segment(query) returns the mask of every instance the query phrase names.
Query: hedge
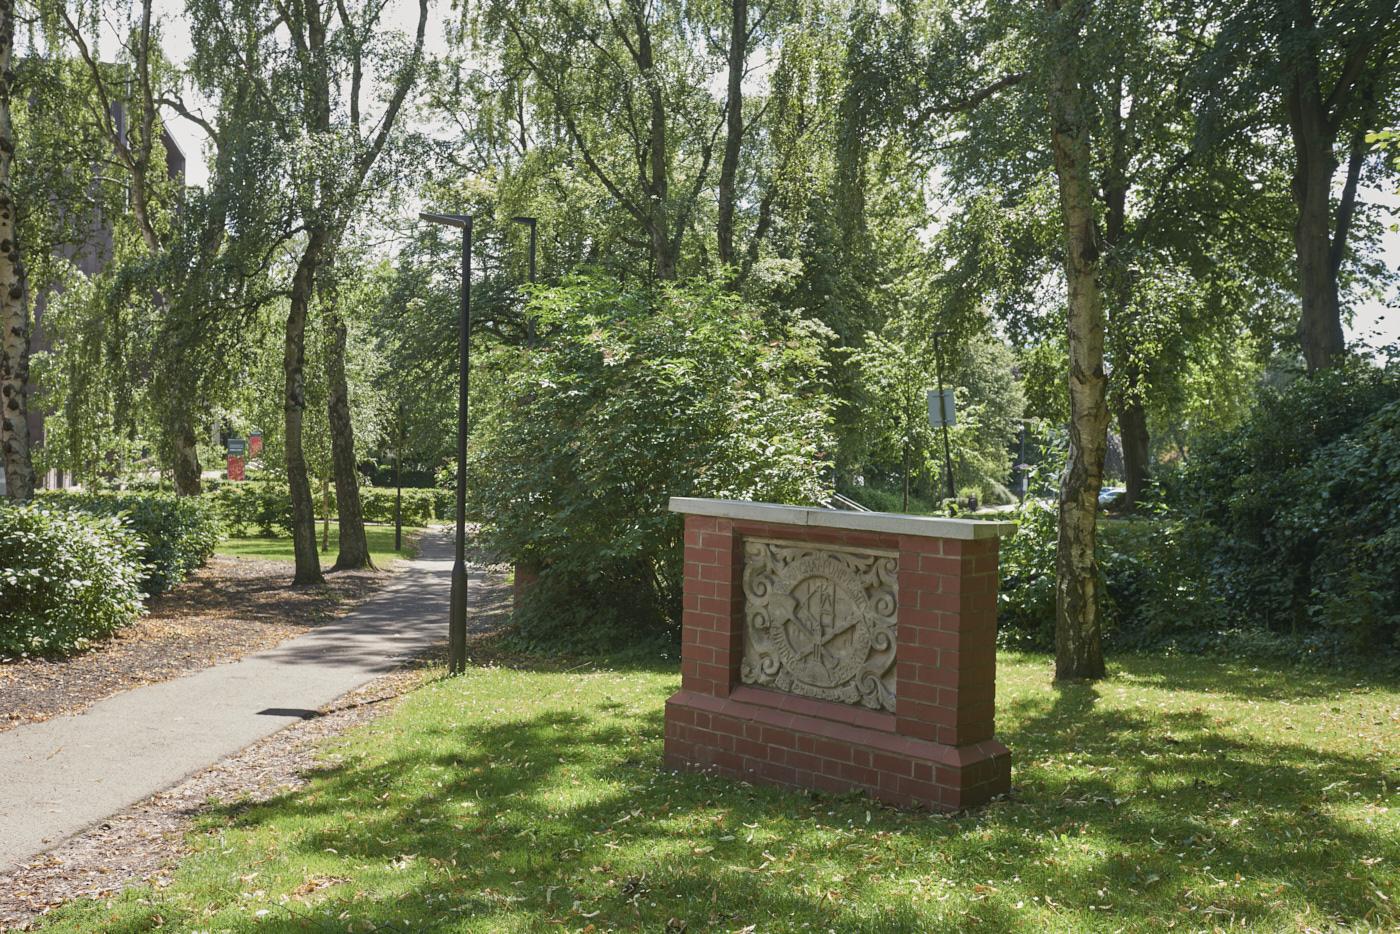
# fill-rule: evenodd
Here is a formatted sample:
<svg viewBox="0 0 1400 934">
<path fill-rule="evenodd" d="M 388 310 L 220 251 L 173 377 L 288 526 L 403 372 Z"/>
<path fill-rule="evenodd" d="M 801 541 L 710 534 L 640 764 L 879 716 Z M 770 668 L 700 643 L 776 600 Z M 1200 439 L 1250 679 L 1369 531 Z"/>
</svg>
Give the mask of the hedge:
<svg viewBox="0 0 1400 934">
<path fill-rule="evenodd" d="M 214 497 L 232 534 L 245 537 L 255 531 L 261 536 L 291 535 L 291 503 L 287 485 L 272 482 L 250 481 L 223 486 Z M 406 488 L 402 490 L 403 522 L 407 525 L 421 526 L 442 516 L 438 506 L 442 491 L 424 488 Z M 362 486 L 360 493 L 363 516 L 366 522 L 394 523 L 396 490 Z M 333 487 L 329 494 L 332 517 L 337 517 L 337 503 Z M 320 494 L 314 494 L 319 519 L 321 507 Z"/>
<path fill-rule="evenodd" d="M 0 657 L 11 658 L 72 653 L 86 648 L 91 641 L 133 622 L 143 611 L 140 583 L 145 570 L 140 559 L 140 542 L 123 516 L 102 516 L 36 504 L 13 505 L 0 503 Z"/>
<path fill-rule="evenodd" d="M 125 516 L 130 530 L 140 541 L 140 557 L 147 570 L 141 585 L 146 594 L 154 596 L 168 592 L 186 579 L 189 573 L 212 555 L 223 533 L 217 505 L 205 497 L 181 497 L 169 492 L 132 491 L 61 491 L 41 491 L 39 501 L 52 507 L 99 516 Z"/>
</svg>

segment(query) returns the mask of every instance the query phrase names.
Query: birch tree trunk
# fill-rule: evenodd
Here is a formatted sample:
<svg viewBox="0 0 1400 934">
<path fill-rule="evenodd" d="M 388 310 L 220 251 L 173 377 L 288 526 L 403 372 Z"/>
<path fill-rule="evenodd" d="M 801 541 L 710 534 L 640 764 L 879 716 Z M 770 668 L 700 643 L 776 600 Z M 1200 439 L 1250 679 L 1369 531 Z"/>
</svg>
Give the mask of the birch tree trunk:
<svg viewBox="0 0 1400 934">
<path fill-rule="evenodd" d="M 1091 121 L 1080 80 L 1080 4 L 1067 8 L 1058 0 L 1045 0 L 1052 40 L 1060 40 L 1048 57 L 1047 85 L 1052 143 L 1059 186 L 1066 250 L 1066 275 L 1068 286 L 1069 389 L 1071 409 L 1069 453 L 1060 488 L 1057 572 L 1056 680 L 1099 679 L 1105 672 L 1101 640 L 1101 598 L 1096 553 L 1096 519 L 1106 453 L 1109 418 L 1103 357 L 1105 325 L 1098 273 L 1100 246 L 1094 207 L 1089 130 Z"/>
<path fill-rule="evenodd" d="M 197 437 L 188 411 L 179 409 L 178 400 L 173 403 L 172 411 L 177 415 L 172 435 L 173 449 L 173 477 L 176 494 L 182 496 L 196 496 L 202 493 L 201 468 L 197 453 Z"/>
<path fill-rule="evenodd" d="M 27 501 L 33 498 L 35 485 L 27 418 L 27 392 L 31 328 L 26 277 L 17 231 L 17 211 L 13 191 L 13 171 L 15 142 L 11 118 L 11 93 L 14 80 L 13 57 L 16 12 L 14 0 L 0 0 L 0 330 L 0 448 L 7 479 L 7 497 L 12 501 Z"/>
<path fill-rule="evenodd" d="M 295 559 L 294 586 L 324 583 L 317 551 L 315 528 L 315 508 L 304 455 L 303 428 L 305 405 L 305 332 L 308 311 L 313 294 L 316 268 L 330 237 L 324 226 L 312 230 L 292 281 L 284 348 L 286 464 L 293 517 L 293 539 Z"/>
</svg>

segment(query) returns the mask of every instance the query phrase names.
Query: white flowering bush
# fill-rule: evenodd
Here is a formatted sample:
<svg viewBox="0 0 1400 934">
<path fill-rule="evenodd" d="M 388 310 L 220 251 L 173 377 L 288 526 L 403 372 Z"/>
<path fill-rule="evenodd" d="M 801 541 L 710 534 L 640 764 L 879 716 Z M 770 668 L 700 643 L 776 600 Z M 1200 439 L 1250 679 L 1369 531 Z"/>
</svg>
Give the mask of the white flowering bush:
<svg viewBox="0 0 1400 934">
<path fill-rule="evenodd" d="M 68 654 L 84 650 L 93 641 L 133 622 L 144 610 L 140 585 L 146 570 L 139 560 L 142 544 L 119 516 L 103 517 L 40 506 L 0 504 L 0 658 L 12 659 L 32 656 Z"/>
</svg>

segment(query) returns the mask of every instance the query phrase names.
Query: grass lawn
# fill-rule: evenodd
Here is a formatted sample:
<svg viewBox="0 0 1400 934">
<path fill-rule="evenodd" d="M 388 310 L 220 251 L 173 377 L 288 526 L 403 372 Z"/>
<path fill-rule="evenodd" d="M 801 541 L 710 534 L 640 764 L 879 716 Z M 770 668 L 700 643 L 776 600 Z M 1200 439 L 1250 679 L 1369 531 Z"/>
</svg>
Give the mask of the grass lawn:
<svg viewBox="0 0 1400 934">
<path fill-rule="evenodd" d="M 134 890 L 110 902 L 76 903 L 59 911 L 46 930 L 261 932 L 345 931 L 778 932 L 1052 931 L 1057 932 L 1395 930 L 1400 923 L 1400 687 L 1338 676 L 1210 660 L 1118 658 L 1104 683 L 1055 688 L 1045 656 L 1001 654 L 998 731 L 1014 756 L 1012 800 L 953 817 L 885 808 L 860 796 L 821 796 L 662 770 L 663 702 L 680 680 L 674 667 L 473 664 L 460 679 L 430 672 L 397 711 L 326 751 L 325 766 L 308 789 L 260 804 L 222 801 L 189 838 L 194 851 L 165 889 Z"/>
<path fill-rule="evenodd" d="M 293 543 L 291 537 L 254 537 L 240 538 L 232 537 L 223 539 L 216 550 L 217 554 L 278 560 L 294 561 Z M 394 527 L 390 525 L 375 525 L 367 524 L 365 528 L 368 546 L 375 564 L 382 567 L 395 558 L 412 558 L 417 552 L 409 537 L 422 530 L 417 527 L 403 526 L 404 546 L 401 551 L 394 551 Z M 334 562 L 338 547 L 338 523 L 332 521 L 330 525 L 329 550 L 321 553 L 323 562 Z M 318 550 L 321 542 L 321 522 L 316 525 Z"/>
</svg>

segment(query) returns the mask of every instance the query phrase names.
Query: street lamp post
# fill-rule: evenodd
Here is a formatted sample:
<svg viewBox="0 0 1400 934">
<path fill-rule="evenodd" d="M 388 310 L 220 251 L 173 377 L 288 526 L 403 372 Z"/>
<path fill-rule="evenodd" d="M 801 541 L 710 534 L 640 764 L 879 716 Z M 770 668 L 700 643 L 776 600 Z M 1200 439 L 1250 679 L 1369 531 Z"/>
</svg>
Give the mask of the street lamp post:
<svg viewBox="0 0 1400 934">
<path fill-rule="evenodd" d="M 402 513 L 401 502 L 402 480 L 402 452 L 404 436 L 404 404 L 401 400 L 397 405 L 398 423 L 398 442 L 396 454 L 396 498 L 395 521 L 395 552 L 402 551 Z"/>
<path fill-rule="evenodd" d="M 466 612 L 467 608 L 468 580 L 465 562 L 465 471 L 470 353 L 470 295 L 472 216 L 420 213 L 420 219 L 462 229 L 462 268 L 459 328 L 459 403 L 457 449 L 456 525 L 455 561 L 452 569 L 449 626 L 449 673 L 459 674 L 465 671 Z"/>
<path fill-rule="evenodd" d="M 529 227 L 530 234 L 529 257 L 529 282 L 533 285 L 536 281 L 536 240 L 537 218 L 521 216 L 511 217 L 512 222 L 524 224 Z M 535 320 L 530 316 L 527 320 L 527 346 L 533 348 L 535 340 Z"/>
</svg>

